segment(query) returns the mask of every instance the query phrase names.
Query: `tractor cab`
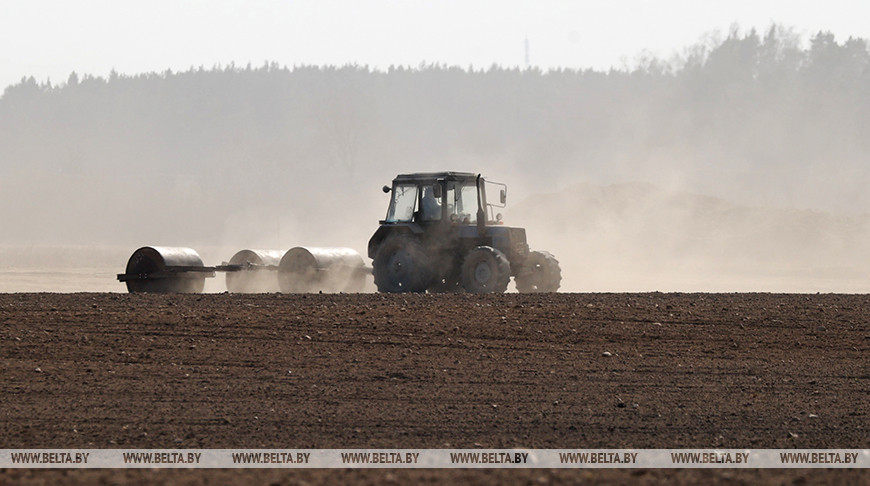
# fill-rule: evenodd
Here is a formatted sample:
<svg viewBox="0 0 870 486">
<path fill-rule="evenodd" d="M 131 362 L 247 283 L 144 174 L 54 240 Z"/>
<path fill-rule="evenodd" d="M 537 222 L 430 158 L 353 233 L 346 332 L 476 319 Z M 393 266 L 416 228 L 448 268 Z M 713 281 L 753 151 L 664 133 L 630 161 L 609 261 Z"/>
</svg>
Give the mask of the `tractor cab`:
<svg viewBox="0 0 870 486">
<path fill-rule="evenodd" d="M 450 223 L 462 225 L 477 225 L 479 213 L 484 215 L 481 219 L 484 224 L 497 224 L 501 219 L 501 214 L 495 214 L 495 208 L 504 208 L 506 201 L 506 185 L 489 182 L 472 173 L 446 172 L 399 175 L 393 182 L 392 187 L 384 186 L 384 191 L 392 194 L 386 217 L 381 224 L 404 223 L 429 224 L 434 223 Z M 487 187 L 497 190 L 500 201 L 496 204 L 488 204 L 487 199 Z"/>
</svg>

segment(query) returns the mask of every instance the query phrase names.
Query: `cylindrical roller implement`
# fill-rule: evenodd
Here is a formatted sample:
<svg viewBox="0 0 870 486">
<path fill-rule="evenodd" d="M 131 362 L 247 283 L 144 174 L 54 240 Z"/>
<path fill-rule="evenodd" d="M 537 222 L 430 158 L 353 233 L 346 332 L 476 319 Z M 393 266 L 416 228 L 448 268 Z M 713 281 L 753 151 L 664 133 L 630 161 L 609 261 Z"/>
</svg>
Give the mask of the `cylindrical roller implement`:
<svg viewBox="0 0 870 486">
<path fill-rule="evenodd" d="M 359 292 L 363 290 L 366 276 L 371 270 L 365 267 L 362 256 L 353 249 L 347 248 L 294 247 L 286 252 L 280 262 L 278 272 L 278 280 L 282 293 L 330 292 Z"/>
<path fill-rule="evenodd" d="M 203 291 L 205 278 L 214 276 L 214 268 L 205 267 L 198 253 L 190 248 L 149 246 L 140 248 L 134 252 L 127 263 L 125 274 L 118 274 L 118 280 L 126 283 L 129 292 L 174 293 L 199 293 Z"/>
<path fill-rule="evenodd" d="M 260 250 L 246 249 L 235 253 L 228 263 L 218 269 L 227 269 L 226 278 L 227 291 L 235 293 L 270 293 L 279 291 L 278 280 L 276 276 L 278 267 L 284 252 L 275 250 Z"/>
</svg>

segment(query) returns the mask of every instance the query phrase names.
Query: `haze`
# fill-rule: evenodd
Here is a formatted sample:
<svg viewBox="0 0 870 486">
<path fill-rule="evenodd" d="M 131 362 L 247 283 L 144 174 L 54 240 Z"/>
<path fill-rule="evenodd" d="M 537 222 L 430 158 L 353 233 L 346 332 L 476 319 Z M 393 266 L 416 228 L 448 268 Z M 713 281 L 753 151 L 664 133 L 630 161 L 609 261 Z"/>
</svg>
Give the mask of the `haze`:
<svg viewBox="0 0 870 486">
<path fill-rule="evenodd" d="M 107 77 L 112 69 L 122 74 L 186 70 L 191 67 L 273 62 L 283 65 L 343 65 L 348 63 L 386 69 L 391 65 L 417 66 L 424 62 L 486 69 L 494 64 L 504 66 L 526 66 L 525 39 L 529 41 L 529 62 L 544 69 L 564 67 L 604 70 L 634 62 L 644 52 L 666 59 L 712 31 L 727 32 L 732 24 L 763 30 L 776 23 L 788 26 L 805 36 L 828 30 L 841 39 L 870 36 L 866 20 L 869 7 L 866 2 L 834 0 L 824 2 L 779 0 L 693 1 L 681 0 L 551 1 L 467 1 L 377 0 L 360 2 L 348 0 L 291 1 L 265 0 L 108 1 L 8 0 L 0 3 L 0 89 L 30 75 L 41 81 L 64 82 L 71 72 Z"/>
<path fill-rule="evenodd" d="M 363 253 L 389 199 L 378 189 L 397 173 L 440 170 L 479 171 L 510 186 L 506 223 L 526 227 L 531 247 L 552 252 L 563 263 L 563 291 L 647 290 L 865 292 L 870 268 L 870 168 L 866 163 L 870 114 L 870 58 L 860 10 L 844 2 L 821 7 L 793 2 L 732 3 L 726 11 L 715 2 L 603 2 L 592 7 L 576 3 L 393 2 L 345 3 L 204 2 L 129 4 L 114 2 L 15 2 L 0 4 L 1 68 L 7 84 L 0 104 L 0 291 L 124 291 L 114 278 L 135 248 L 146 245 L 189 246 L 199 251 L 206 264 L 219 264 L 244 247 L 283 250 L 296 246 L 348 246 Z M 223 291 L 222 278 L 210 280 L 207 291 Z"/>
</svg>

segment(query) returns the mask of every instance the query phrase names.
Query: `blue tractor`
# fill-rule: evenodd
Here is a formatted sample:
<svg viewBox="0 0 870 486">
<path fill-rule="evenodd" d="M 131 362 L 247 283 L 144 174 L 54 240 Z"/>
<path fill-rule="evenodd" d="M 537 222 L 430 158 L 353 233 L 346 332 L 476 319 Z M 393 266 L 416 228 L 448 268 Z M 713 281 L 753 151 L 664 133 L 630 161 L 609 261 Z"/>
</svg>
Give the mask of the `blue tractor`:
<svg viewBox="0 0 870 486">
<path fill-rule="evenodd" d="M 488 182 L 478 174 L 462 172 L 399 174 L 390 186 L 384 186 L 384 192 L 392 194 L 386 217 L 369 241 L 368 254 L 373 261 L 374 280 L 379 292 L 445 292 L 500 293 L 505 291 L 513 275 L 518 292 L 556 292 L 560 286 L 561 272 L 558 261 L 548 252 L 529 250 L 525 229 L 505 226 L 495 208 L 505 208 L 507 188 L 504 184 Z M 497 202 L 487 200 L 488 190 Z"/>
</svg>

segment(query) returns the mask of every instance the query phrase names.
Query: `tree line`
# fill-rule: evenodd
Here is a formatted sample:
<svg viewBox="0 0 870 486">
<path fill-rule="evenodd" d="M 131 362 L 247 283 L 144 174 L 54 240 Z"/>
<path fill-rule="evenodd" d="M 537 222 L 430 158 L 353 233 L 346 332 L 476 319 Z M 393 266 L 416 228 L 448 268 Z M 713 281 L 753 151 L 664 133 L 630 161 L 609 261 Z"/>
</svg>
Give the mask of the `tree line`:
<svg viewBox="0 0 870 486">
<path fill-rule="evenodd" d="M 489 170 L 496 178 L 505 173 L 538 190 L 566 180 L 643 180 L 661 184 L 676 178 L 693 190 L 762 203 L 841 209 L 831 198 L 844 198 L 850 207 L 870 212 L 870 199 L 862 188 L 870 175 L 865 159 L 870 139 L 870 52 L 865 38 L 840 40 L 823 31 L 805 41 L 784 26 L 773 26 L 764 32 L 734 29 L 723 36 L 712 36 L 671 58 L 642 57 L 632 65 L 610 71 L 492 67 L 477 69 L 440 65 L 398 66 L 380 71 L 363 66 L 224 66 L 132 75 L 112 73 L 107 77 L 71 74 L 65 82 L 53 83 L 27 78 L 5 89 L 0 100 L 0 175 L 6 182 L 64 176 L 71 181 L 97 176 L 104 182 L 163 190 L 168 202 L 206 201 L 225 210 L 253 204 L 300 203 L 327 183 L 344 192 L 364 183 L 375 187 L 396 173 L 441 168 L 455 170 Z"/>
</svg>

